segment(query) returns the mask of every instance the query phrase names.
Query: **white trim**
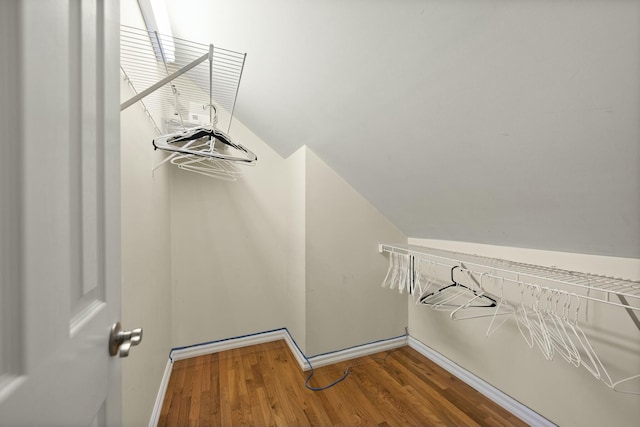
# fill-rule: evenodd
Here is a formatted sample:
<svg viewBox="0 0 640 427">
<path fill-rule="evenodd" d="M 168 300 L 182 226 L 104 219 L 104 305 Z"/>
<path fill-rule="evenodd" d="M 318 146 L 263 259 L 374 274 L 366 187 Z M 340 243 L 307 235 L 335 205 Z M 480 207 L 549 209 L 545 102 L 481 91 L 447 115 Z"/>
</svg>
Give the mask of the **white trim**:
<svg viewBox="0 0 640 427">
<path fill-rule="evenodd" d="M 237 338 L 234 338 L 196 345 L 186 348 L 176 349 L 171 351 L 171 359 L 175 361 L 208 354 L 259 344 L 270 342 L 282 339 L 286 340 L 291 338 L 286 328 L 274 331 L 264 332 Z"/>
<path fill-rule="evenodd" d="M 475 389 L 479 392 L 519 418 L 529 425 L 541 427 L 555 427 L 556 425 L 539 414 L 524 405 L 478 377 L 455 363 L 449 359 L 412 337 L 408 337 L 408 345 L 415 350 Z"/>
<path fill-rule="evenodd" d="M 284 339 L 288 346 L 296 361 L 300 367 L 304 371 L 311 369 L 308 364 L 304 355 L 295 342 L 287 329 L 283 330 L 286 332 Z"/>
<path fill-rule="evenodd" d="M 401 336 L 399 337 L 385 340 L 362 345 L 338 351 L 312 357 L 309 359 L 314 368 L 318 368 L 324 366 L 365 356 L 401 347 L 407 345 L 407 336 Z M 307 370 L 311 368 L 307 367 L 302 370 Z"/>
<path fill-rule="evenodd" d="M 173 365 L 170 358 L 168 359 L 155 402 L 149 423 L 149 427 L 156 427 L 159 421 L 162 406 L 171 374 Z"/>
<path fill-rule="evenodd" d="M 286 342 L 300 368 L 304 371 L 310 370 L 308 359 L 314 368 L 328 365 L 404 346 L 407 342 L 404 336 L 362 345 L 312 357 L 307 359 L 298 347 L 287 329 L 283 329 L 259 333 L 242 337 L 229 339 L 178 349 L 171 351 L 171 359 L 174 361 L 243 347 L 275 341 L 282 339 Z"/>
</svg>

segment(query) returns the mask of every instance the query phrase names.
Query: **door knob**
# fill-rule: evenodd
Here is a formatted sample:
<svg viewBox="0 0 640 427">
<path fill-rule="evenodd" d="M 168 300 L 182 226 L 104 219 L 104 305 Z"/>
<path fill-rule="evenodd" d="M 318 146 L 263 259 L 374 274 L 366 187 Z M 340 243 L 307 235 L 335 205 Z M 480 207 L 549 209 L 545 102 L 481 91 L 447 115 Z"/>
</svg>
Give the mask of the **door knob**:
<svg viewBox="0 0 640 427">
<path fill-rule="evenodd" d="M 142 340 L 143 332 L 142 328 L 138 328 L 127 331 L 123 331 L 121 328 L 120 322 L 117 322 L 112 325 L 109 340 L 109 352 L 112 357 L 119 353 L 119 357 L 127 357 L 132 346 L 138 345 Z"/>
</svg>

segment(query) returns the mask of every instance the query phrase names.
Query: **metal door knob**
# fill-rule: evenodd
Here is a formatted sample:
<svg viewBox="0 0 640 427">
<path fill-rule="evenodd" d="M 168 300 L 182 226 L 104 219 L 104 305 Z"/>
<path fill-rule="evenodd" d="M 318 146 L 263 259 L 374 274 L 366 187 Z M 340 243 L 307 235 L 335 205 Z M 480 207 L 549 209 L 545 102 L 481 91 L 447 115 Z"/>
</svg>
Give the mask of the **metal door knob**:
<svg viewBox="0 0 640 427">
<path fill-rule="evenodd" d="M 115 356 L 117 353 L 121 357 L 127 357 L 132 346 L 138 345 L 142 340 L 143 332 L 142 328 L 138 328 L 127 331 L 123 331 L 121 328 L 120 322 L 116 322 L 111 328 L 109 340 L 109 352 L 111 356 Z"/>
</svg>

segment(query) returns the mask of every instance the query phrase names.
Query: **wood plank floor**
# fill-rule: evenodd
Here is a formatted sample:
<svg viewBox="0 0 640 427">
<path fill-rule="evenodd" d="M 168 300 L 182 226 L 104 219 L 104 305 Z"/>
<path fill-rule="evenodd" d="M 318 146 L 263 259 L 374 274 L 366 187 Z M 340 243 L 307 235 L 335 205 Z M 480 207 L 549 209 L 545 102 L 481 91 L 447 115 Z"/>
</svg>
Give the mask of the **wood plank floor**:
<svg viewBox="0 0 640 427">
<path fill-rule="evenodd" d="M 301 370 L 285 342 L 282 340 L 174 362 L 158 426 L 418 426 L 525 426 L 523 422 L 409 347 L 404 347 L 317 369 L 309 385 L 316 387 L 326 385 L 338 379 L 349 366 L 350 375 L 344 381 L 325 391 L 312 391 L 305 388 L 304 383 L 308 373 Z"/>
</svg>

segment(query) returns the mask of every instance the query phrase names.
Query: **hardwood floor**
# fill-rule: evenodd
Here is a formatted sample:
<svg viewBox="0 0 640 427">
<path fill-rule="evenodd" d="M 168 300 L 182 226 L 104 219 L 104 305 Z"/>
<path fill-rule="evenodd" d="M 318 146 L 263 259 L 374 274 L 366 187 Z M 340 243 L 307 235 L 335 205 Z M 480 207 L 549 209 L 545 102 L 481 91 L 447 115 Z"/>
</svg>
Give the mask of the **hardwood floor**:
<svg viewBox="0 0 640 427">
<path fill-rule="evenodd" d="M 316 387 L 326 385 L 338 379 L 349 366 L 350 375 L 343 381 L 325 391 L 313 391 L 306 389 L 304 383 L 309 372 L 302 372 L 284 340 L 267 343 L 174 362 L 158 426 L 337 426 L 524 426 L 523 422 L 409 347 L 405 347 L 317 369 L 309 384 Z"/>
</svg>

